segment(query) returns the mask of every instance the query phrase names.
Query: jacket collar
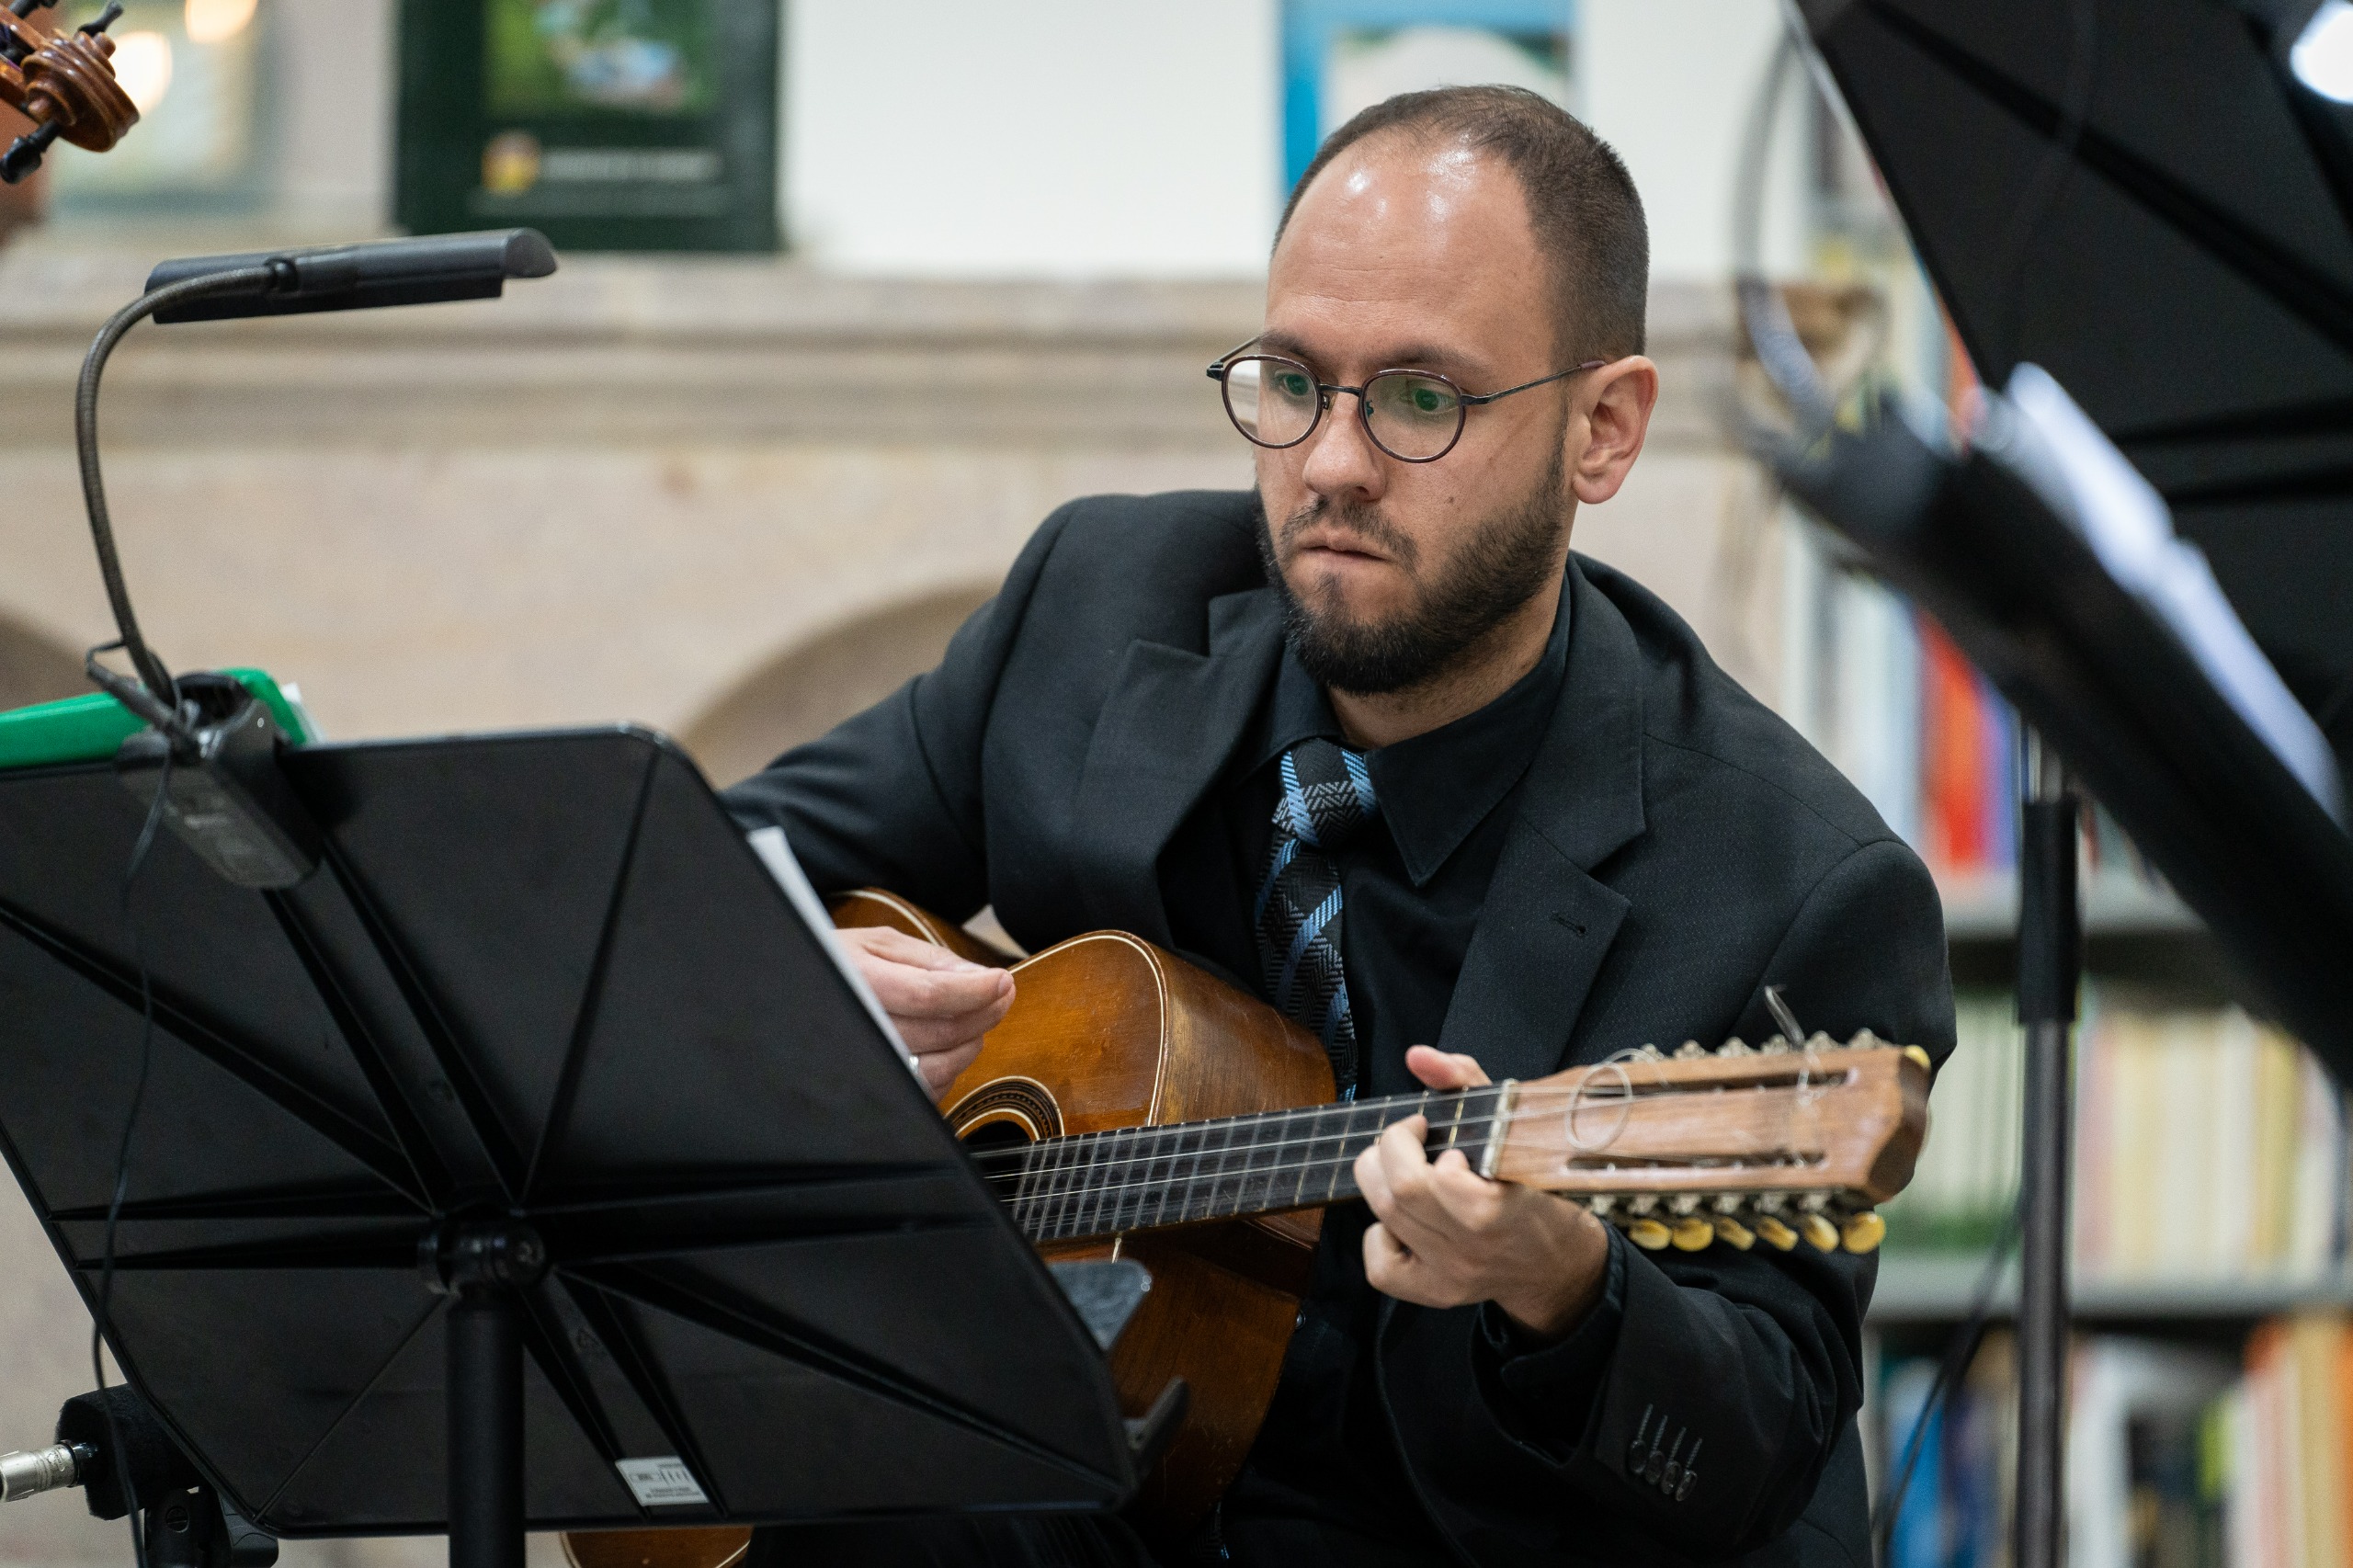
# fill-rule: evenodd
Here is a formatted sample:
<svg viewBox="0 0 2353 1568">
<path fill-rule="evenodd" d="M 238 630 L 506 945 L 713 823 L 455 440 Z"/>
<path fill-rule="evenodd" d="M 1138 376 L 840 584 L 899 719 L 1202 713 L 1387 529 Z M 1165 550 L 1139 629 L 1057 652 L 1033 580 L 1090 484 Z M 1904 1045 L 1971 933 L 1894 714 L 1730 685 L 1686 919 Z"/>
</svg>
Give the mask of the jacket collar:
<svg viewBox="0 0 2353 1568">
<path fill-rule="evenodd" d="M 1282 644 L 1279 610 L 1271 589 L 1258 588 L 1211 600 L 1207 653 L 1139 639 L 1126 650 L 1089 744 L 1074 811 L 1072 845 L 1090 919 L 1096 926 L 1127 930 L 1165 947 L 1173 940 L 1156 874 L 1157 858 L 1188 813 L 1225 769 L 1259 707 Z"/>
<path fill-rule="evenodd" d="M 1524 787 L 1441 1032 L 1439 1048 L 1475 1055 L 1494 1079 L 1537 1077 L 1557 1070 L 1578 1016 L 1629 907 L 1628 900 L 1590 873 L 1643 831 L 1642 660 L 1631 628 L 1616 607 L 1590 584 L 1573 557 L 1568 574 L 1574 606 L 1567 669 L 1559 701 Z"/>
</svg>

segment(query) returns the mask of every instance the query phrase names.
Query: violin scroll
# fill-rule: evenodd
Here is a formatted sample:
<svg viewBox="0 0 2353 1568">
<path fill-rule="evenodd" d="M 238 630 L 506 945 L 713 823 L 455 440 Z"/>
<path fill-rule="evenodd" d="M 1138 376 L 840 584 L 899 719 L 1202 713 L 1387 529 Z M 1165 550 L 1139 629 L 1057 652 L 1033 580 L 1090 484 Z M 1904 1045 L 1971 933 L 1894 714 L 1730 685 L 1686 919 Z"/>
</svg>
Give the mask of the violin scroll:
<svg viewBox="0 0 2353 1568">
<path fill-rule="evenodd" d="M 0 181 L 17 184 L 37 168 L 48 149 L 61 139 L 95 153 L 110 150 L 140 118 L 137 107 L 118 83 L 111 59 L 116 45 L 105 32 L 122 13 L 120 3 L 110 4 L 99 17 L 69 33 L 51 35 L 30 20 L 31 13 L 54 4 L 54 0 L 18 0 L 0 12 L 0 99 L 35 122 L 35 130 L 17 139 L 0 157 Z"/>
</svg>

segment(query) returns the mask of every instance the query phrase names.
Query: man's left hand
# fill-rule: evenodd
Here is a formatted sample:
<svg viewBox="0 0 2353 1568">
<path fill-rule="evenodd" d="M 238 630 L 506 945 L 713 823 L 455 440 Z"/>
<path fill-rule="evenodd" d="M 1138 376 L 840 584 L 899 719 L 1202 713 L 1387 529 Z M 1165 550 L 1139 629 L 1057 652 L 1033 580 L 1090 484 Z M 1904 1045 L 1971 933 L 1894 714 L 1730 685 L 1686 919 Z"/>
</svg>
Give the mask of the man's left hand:
<svg viewBox="0 0 2353 1568">
<path fill-rule="evenodd" d="M 1384 1293 L 1415 1304 L 1442 1308 L 1494 1301 L 1521 1331 L 1538 1339 L 1556 1339 L 1578 1324 L 1600 1296 L 1608 1256 L 1606 1228 L 1585 1209 L 1538 1189 L 1484 1179 L 1472 1171 L 1461 1150 L 1448 1150 L 1433 1163 L 1426 1155 L 1427 1119 L 1417 1116 L 1392 1125 L 1354 1164 L 1357 1182 L 1378 1221 L 1364 1235 L 1364 1257 L 1369 1282 Z M 1407 1068 L 1429 1088 L 1449 1089 L 1483 1085 L 1490 1081 L 1473 1058 L 1415 1045 L 1406 1055 Z"/>
</svg>

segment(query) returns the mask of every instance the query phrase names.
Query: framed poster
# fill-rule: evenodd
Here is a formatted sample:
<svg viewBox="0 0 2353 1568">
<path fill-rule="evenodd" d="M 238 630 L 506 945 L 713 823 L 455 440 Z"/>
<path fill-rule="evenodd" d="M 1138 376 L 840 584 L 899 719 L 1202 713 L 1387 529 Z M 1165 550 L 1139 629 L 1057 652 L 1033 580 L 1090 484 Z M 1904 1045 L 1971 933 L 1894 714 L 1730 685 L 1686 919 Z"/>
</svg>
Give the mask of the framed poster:
<svg viewBox="0 0 2353 1568">
<path fill-rule="evenodd" d="M 1282 12 L 1284 180 L 1287 192 L 1305 171 L 1324 137 L 1358 112 L 1395 94 L 1440 86 L 1497 83 L 1530 88 L 1574 110 L 1574 0 L 1285 0 Z"/>
<path fill-rule="evenodd" d="M 402 0 L 395 220 L 416 233 L 522 225 L 541 229 L 560 249 L 772 251 L 778 249 L 779 0 Z"/>
</svg>

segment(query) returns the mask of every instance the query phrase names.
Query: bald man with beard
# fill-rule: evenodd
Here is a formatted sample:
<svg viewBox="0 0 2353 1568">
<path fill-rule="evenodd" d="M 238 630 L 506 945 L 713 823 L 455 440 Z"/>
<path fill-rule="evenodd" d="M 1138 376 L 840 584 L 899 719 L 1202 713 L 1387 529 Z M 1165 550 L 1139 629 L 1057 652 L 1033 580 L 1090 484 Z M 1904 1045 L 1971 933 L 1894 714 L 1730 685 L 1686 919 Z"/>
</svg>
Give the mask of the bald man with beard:
<svg viewBox="0 0 2353 1568">
<path fill-rule="evenodd" d="M 1255 492 L 1081 499 L 1051 516 L 934 672 L 728 792 L 745 829 L 779 824 L 821 891 L 879 884 L 957 920 L 987 906 L 1030 949 L 1102 926 L 1136 932 L 1279 1006 L 1324 1041 L 1343 1098 L 1539 1076 L 1642 1044 L 1772 1034 L 1763 990 L 1778 984 L 1809 1028 L 1951 1048 L 1954 1026 L 1939 904 L 1927 869 L 1836 769 L 1714 665 L 1689 628 L 1638 584 L 1571 551 L 1576 509 L 1615 495 L 1641 454 L 1660 378 L 1643 352 L 1648 249 L 1640 200 L 1618 157 L 1574 118 L 1533 94 L 1479 86 L 1394 97 L 1333 133 L 1290 198 L 1270 262 L 1264 330 L 1211 370 L 1257 465 Z M 1643 1253 L 1575 1203 L 1478 1177 L 1454 1152 L 1431 1160 L 1418 1118 L 1391 1127 L 1355 1165 L 1364 1199 L 1331 1211 L 1272 1408 L 1242 1474 L 1194 1540 L 1146 1542 L 1116 1520 L 1001 1520 L 761 1531 L 759 1562 L 1413 1564 L 1869 1564 L 1860 1339 L 1876 1260 L 1803 1249 Z M 937 1093 L 1010 1006 L 1017 981 L 885 931 L 844 934 Z"/>
</svg>

